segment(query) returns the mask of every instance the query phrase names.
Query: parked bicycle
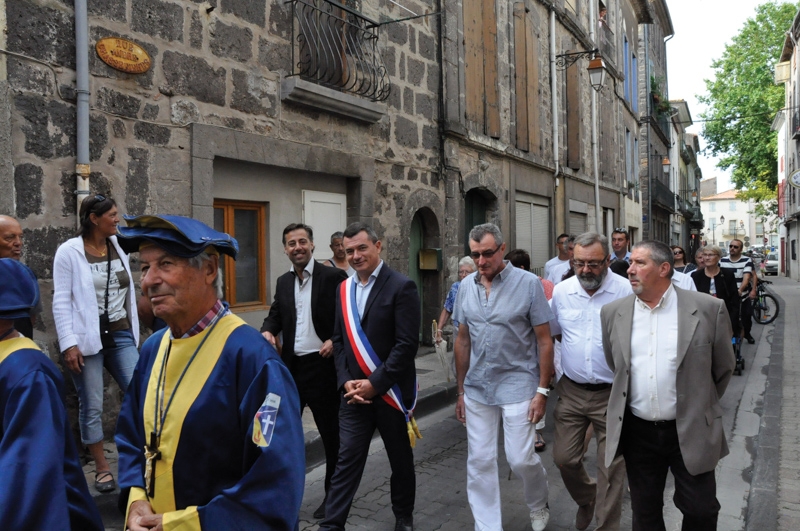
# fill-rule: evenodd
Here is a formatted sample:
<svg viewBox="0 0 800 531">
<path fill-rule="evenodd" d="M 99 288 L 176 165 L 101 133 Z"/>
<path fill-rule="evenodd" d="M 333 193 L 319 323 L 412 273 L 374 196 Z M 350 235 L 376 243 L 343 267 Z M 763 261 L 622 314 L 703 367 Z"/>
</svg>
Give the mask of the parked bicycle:
<svg viewBox="0 0 800 531">
<path fill-rule="evenodd" d="M 776 298 L 767 291 L 766 285 L 772 284 L 772 281 L 763 280 L 759 280 L 757 288 L 757 296 L 753 303 L 753 316 L 755 321 L 760 324 L 768 324 L 773 322 L 777 317 L 779 313 L 780 307 Z"/>
</svg>

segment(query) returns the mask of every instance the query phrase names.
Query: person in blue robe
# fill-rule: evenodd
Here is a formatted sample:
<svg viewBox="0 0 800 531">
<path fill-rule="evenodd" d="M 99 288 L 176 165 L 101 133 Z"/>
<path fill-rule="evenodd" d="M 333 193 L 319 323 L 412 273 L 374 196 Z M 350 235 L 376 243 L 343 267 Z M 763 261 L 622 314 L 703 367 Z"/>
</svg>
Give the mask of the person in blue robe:
<svg viewBox="0 0 800 531">
<path fill-rule="evenodd" d="M 195 220 L 176 216 L 143 216 L 126 219 L 128 226 L 120 228 L 120 245 L 128 252 L 140 251 L 142 292 L 150 299 L 154 314 L 168 324 L 145 342 L 119 416 L 116 438 L 119 455 L 120 508 L 126 512 L 127 527 L 132 531 L 153 529 L 210 530 L 297 530 L 305 477 L 305 454 L 298 395 L 290 373 L 272 346 L 253 328 L 231 312 L 221 300 L 220 253 L 235 257 L 239 247 L 234 239 Z"/>
<path fill-rule="evenodd" d="M 14 319 L 28 318 L 39 299 L 38 285 L 32 270 L 12 258 L 0 259 L 0 530 L 62 530 L 91 531 L 104 529 L 101 518 L 89 492 L 81 466 L 65 408 L 63 378 L 55 365 L 33 341 L 23 336 L 14 327 Z"/>
</svg>

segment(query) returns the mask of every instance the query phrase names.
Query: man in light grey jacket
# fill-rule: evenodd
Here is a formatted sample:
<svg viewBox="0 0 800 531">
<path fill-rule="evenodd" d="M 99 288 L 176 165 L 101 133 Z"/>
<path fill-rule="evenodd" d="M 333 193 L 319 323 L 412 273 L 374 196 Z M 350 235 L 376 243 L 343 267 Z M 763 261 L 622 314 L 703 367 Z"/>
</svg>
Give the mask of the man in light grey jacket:
<svg viewBox="0 0 800 531">
<path fill-rule="evenodd" d="M 614 375 L 607 415 L 606 466 L 620 453 L 625 459 L 633 514 L 633 530 L 664 530 L 663 511 L 663 494 L 667 471 L 671 471 L 675 479 L 675 504 L 684 515 L 683 530 L 715 530 L 720 506 L 716 498 L 715 466 L 728 452 L 722 421 L 723 411 L 719 403 L 730 379 L 735 363 L 731 342 L 732 333 L 729 316 L 722 301 L 704 294 L 683 290 L 672 285 L 673 260 L 671 249 L 661 242 L 643 241 L 633 247 L 628 276 L 635 294 L 608 304 L 601 311 L 605 358 Z"/>
</svg>

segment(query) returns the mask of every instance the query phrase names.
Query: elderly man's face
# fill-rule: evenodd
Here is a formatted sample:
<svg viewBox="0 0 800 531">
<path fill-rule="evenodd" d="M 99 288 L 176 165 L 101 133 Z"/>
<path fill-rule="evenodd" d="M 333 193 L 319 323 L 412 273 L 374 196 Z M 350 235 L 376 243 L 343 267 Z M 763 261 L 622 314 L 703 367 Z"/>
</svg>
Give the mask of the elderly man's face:
<svg viewBox="0 0 800 531">
<path fill-rule="evenodd" d="M 23 233 L 20 225 L 15 219 L 5 216 L 0 216 L 0 258 L 11 258 L 17 260 L 21 259 L 22 243 L 22 239 Z"/>
<path fill-rule="evenodd" d="M 343 238 L 336 238 L 331 241 L 330 248 L 336 260 L 340 261 L 346 259 L 346 254 L 343 242 Z"/>
<path fill-rule="evenodd" d="M 575 272 L 580 284 L 586 291 L 593 292 L 600 288 L 608 272 L 608 256 L 604 253 L 602 244 L 597 242 L 587 247 L 576 246 L 574 252 L 573 265 Z"/>
<path fill-rule="evenodd" d="M 487 233 L 478 243 L 470 238 L 469 243 L 472 258 L 475 263 L 480 274 L 490 280 L 504 268 L 505 243 L 497 245 L 493 235 Z"/>
<path fill-rule="evenodd" d="M 209 306 L 208 301 L 212 299 L 217 300 L 213 284 L 216 274 L 221 274 L 218 270 L 218 257 L 212 255 L 211 260 L 205 261 L 200 269 L 193 267 L 187 259 L 173 256 L 157 246 L 149 246 L 140 250 L 141 273 L 141 285 L 143 293 L 150 299 L 154 315 L 164 320 L 172 328 L 176 326 L 185 326 L 186 321 L 191 321 L 187 326 L 191 326 L 199 320 L 193 317 L 199 313 L 203 314 L 212 308 L 213 302 Z"/>
<path fill-rule="evenodd" d="M 634 248 L 631 255 L 630 266 L 627 272 L 632 288 L 635 294 L 640 296 L 644 300 L 648 300 L 654 293 L 659 292 L 665 283 L 671 282 L 667 277 L 670 267 L 668 263 L 657 264 L 652 258 L 650 251 L 644 248 Z"/>
</svg>

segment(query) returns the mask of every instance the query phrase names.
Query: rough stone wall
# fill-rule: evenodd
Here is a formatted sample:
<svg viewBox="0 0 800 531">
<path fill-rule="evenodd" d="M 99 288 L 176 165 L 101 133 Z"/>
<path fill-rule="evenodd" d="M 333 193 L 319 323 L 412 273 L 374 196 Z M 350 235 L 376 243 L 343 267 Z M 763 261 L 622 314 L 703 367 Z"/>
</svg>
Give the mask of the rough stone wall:
<svg viewBox="0 0 800 531">
<path fill-rule="evenodd" d="M 278 0 L 89 0 L 90 80 L 90 147 L 92 192 L 112 193 L 124 214 L 155 212 L 192 215 L 192 143 L 190 123 L 208 124 L 374 158 L 377 162 L 374 225 L 385 241 L 388 262 L 402 271 L 408 267 L 408 208 L 429 206 L 440 224 L 444 217 L 444 187 L 439 175 L 439 81 L 437 20 L 433 17 L 381 26 L 378 46 L 392 84 L 387 115 L 371 126 L 326 112 L 281 101 L 280 80 L 291 72 L 292 6 Z M 75 188 L 76 115 L 74 14 L 71 1 L 16 0 L 5 3 L 7 49 L 16 54 L 7 56 L 9 91 L 0 90 L 0 117 L 6 108 L 10 116 L 8 132 L 0 126 L 0 154 L 7 153 L 0 165 L 0 179 L 12 193 L 0 199 L 0 212 L 17 216 L 25 230 L 24 260 L 42 280 L 45 315 L 38 325 L 37 336 L 56 359 L 58 350 L 50 309 L 52 261 L 57 246 L 74 234 L 76 205 Z M 152 58 L 151 70 L 134 76 L 109 68 L 94 52 L 96 41 L 107 36 L 122 36 L 142 46 Z M 384 22 L 408 15 L 388 1 L 363 2 L 363 14 Z M 434 11 L 427 3 L 403 2 L 419 14 Z M 409 196 L 426 190 L 425 199 L 408 206 Z M 112 434 L 114 401 L 106 423 L 107 434 Z"/>
</svg>

